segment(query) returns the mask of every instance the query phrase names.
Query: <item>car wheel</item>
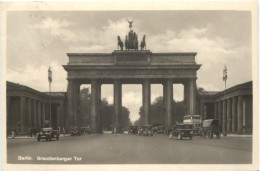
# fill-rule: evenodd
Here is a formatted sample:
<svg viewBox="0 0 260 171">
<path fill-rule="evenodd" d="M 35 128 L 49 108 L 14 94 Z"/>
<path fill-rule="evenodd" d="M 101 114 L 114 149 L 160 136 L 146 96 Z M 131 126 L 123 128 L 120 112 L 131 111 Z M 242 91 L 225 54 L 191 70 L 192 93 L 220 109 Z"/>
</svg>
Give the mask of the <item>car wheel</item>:
<svg viewBox="0 0 260 171">
<path fill-rule="evenodd" d="M 220 138 L 220 134 L 218 133 L 216 133 L 216 137 L 219 139 Z"/>
<path fill-rule="evenodd" d="M 207 137 L 210 138 L 210 132 L 207 132 Z"/>
<path fill-rule="evenodd" d="M 211 131 L 210 133 L 210 137 L 212 140 L 213 136 L 213 133 Z"/>
</svg>

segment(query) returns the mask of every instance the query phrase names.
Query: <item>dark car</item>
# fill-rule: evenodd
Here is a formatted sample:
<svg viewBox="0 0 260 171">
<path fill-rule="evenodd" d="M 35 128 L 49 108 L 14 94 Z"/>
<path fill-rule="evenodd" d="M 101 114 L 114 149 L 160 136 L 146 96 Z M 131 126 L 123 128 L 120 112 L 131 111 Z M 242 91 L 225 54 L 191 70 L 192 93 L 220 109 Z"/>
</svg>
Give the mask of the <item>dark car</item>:
<svg viewBox="0 0 260 171">
<path fill-rule="evenodd" d="M 216 119 L 210 119 L 208 120 L 204 120 L 202 124 L 202 136 L 205 137 L 213 138 L 214 133 L 218 139 L 219 137 L 220 139 L 220 132 L 221 128 L 220 125 L 220 121 Z"/>
<path fill-rule="evenodd" d="M 138 132 L 138 127 L 136 126 L 130 126 L 129 131 L 128 129 L 128 134 L 137 134 Z"/>
<path fill-rule="evenodd" d="M 192 139 L 192 132 L 193 128 L 192 125 L 188 124 L 178 124 L 174 126 L 172 131 L 170 135 L 170 138 L 175 137 L 176 137 L 180 140 L 184 137 L 190 137 L 188 138 Z"/>
<path fill-rule="evenodd" d="M 159 134 L 163 134 L 165 130 L 165 127 L 163 126 L 158 126 L 157 134 L 158 133 Z"/>
<path fill-rule="evenodd" d="M 37 140 L 40 141 L 41 139 L 45 139 L 47 140 L 45 141 L 50 140 L 51 142 L 52 138 L 56 138 L 56 140 L 59 140 L 59 135 L 60 137 L 59 130 L 55 130 L 51 127 L 47 128 L 42 128 L 38 134 L 37 132 Z"/>
<path fill-rule="evenodd" d="M 91 132 L 90 128 L 88 127 L 81 127 L 81 133 L 84 134 L 90 134 Z"/>
<path fill-rule="evenodd" d="M 153 136 L 153 130 L 151 125 L 145 125 L 141 127 L 138 132 L 139 135 L 148 136 Z"/>
<path fill-rule="evenodd" d="M 71 129 L 71 134 L 72 136 L 76 135 L 80 136 L 81 134 L 81 129 L 79 127 L 75 127 Z"/>
</svg>

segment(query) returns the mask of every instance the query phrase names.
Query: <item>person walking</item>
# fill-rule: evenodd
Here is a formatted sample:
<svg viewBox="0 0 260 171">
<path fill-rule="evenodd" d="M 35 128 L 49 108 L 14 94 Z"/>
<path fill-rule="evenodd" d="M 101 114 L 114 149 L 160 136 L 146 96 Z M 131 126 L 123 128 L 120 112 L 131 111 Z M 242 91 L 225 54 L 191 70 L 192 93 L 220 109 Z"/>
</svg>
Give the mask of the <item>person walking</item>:
<svg viewBox="0 0 260 171">
<path fill-rule="evenodd" d="M 63 134 L 65 137 L 65 131 L 66 133 L 64 126 L 63 128 Z"/>
<path fill-rule="evenodd" d="M 117 136 L 117 127 L 114 128 L 114 132 Z"/>
<path fill-rule="evenodd" d="M 16 135 L 16 129 L 14 127 L 12 130 L 12 139 L 14 139 Z"/>
</svg>

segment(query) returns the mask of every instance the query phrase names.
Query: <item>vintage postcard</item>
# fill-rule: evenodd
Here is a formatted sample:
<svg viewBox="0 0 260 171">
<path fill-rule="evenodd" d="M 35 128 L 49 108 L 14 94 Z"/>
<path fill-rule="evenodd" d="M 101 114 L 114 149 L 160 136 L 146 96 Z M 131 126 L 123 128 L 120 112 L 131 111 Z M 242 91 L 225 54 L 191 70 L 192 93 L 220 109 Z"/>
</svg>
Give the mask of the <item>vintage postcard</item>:
<svg viewBox="0 0 260 171">
<path fill-rule="evenodd" d="M 258 99 L 258 33 L 257 2 L 153 2 L 90 2 L 1 2 L 1 61 L 2 165 L 3 170 L 125 170 L 259 170 Z"/>
</svg>

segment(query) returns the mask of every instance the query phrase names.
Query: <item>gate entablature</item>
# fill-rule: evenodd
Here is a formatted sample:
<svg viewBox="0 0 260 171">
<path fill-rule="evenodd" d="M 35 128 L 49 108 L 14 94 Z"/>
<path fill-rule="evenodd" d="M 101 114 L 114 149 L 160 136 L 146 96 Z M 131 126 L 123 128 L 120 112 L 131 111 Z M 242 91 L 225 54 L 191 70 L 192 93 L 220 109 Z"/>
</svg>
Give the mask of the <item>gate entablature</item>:
<svg viewBox="0 0 260 171">
<path fill-rule="evenodd" d="M 115 51 L 111 54 L 93 53 L 68 53 L 69 60 L 69 64 L 63 66 L 68 73 L 68 79 L 103 79 L 111 78 L 112 79 L 146 79 L 144 78 L 156 79 L 167 78 L 178 79 L 197 78 L 196 72 L 200 67 L 201 65 L 196 64 L 195 59 L 196 53 L 153 53 L 148 50 L 144 50 L 142 51 Z"/>
</svg>

